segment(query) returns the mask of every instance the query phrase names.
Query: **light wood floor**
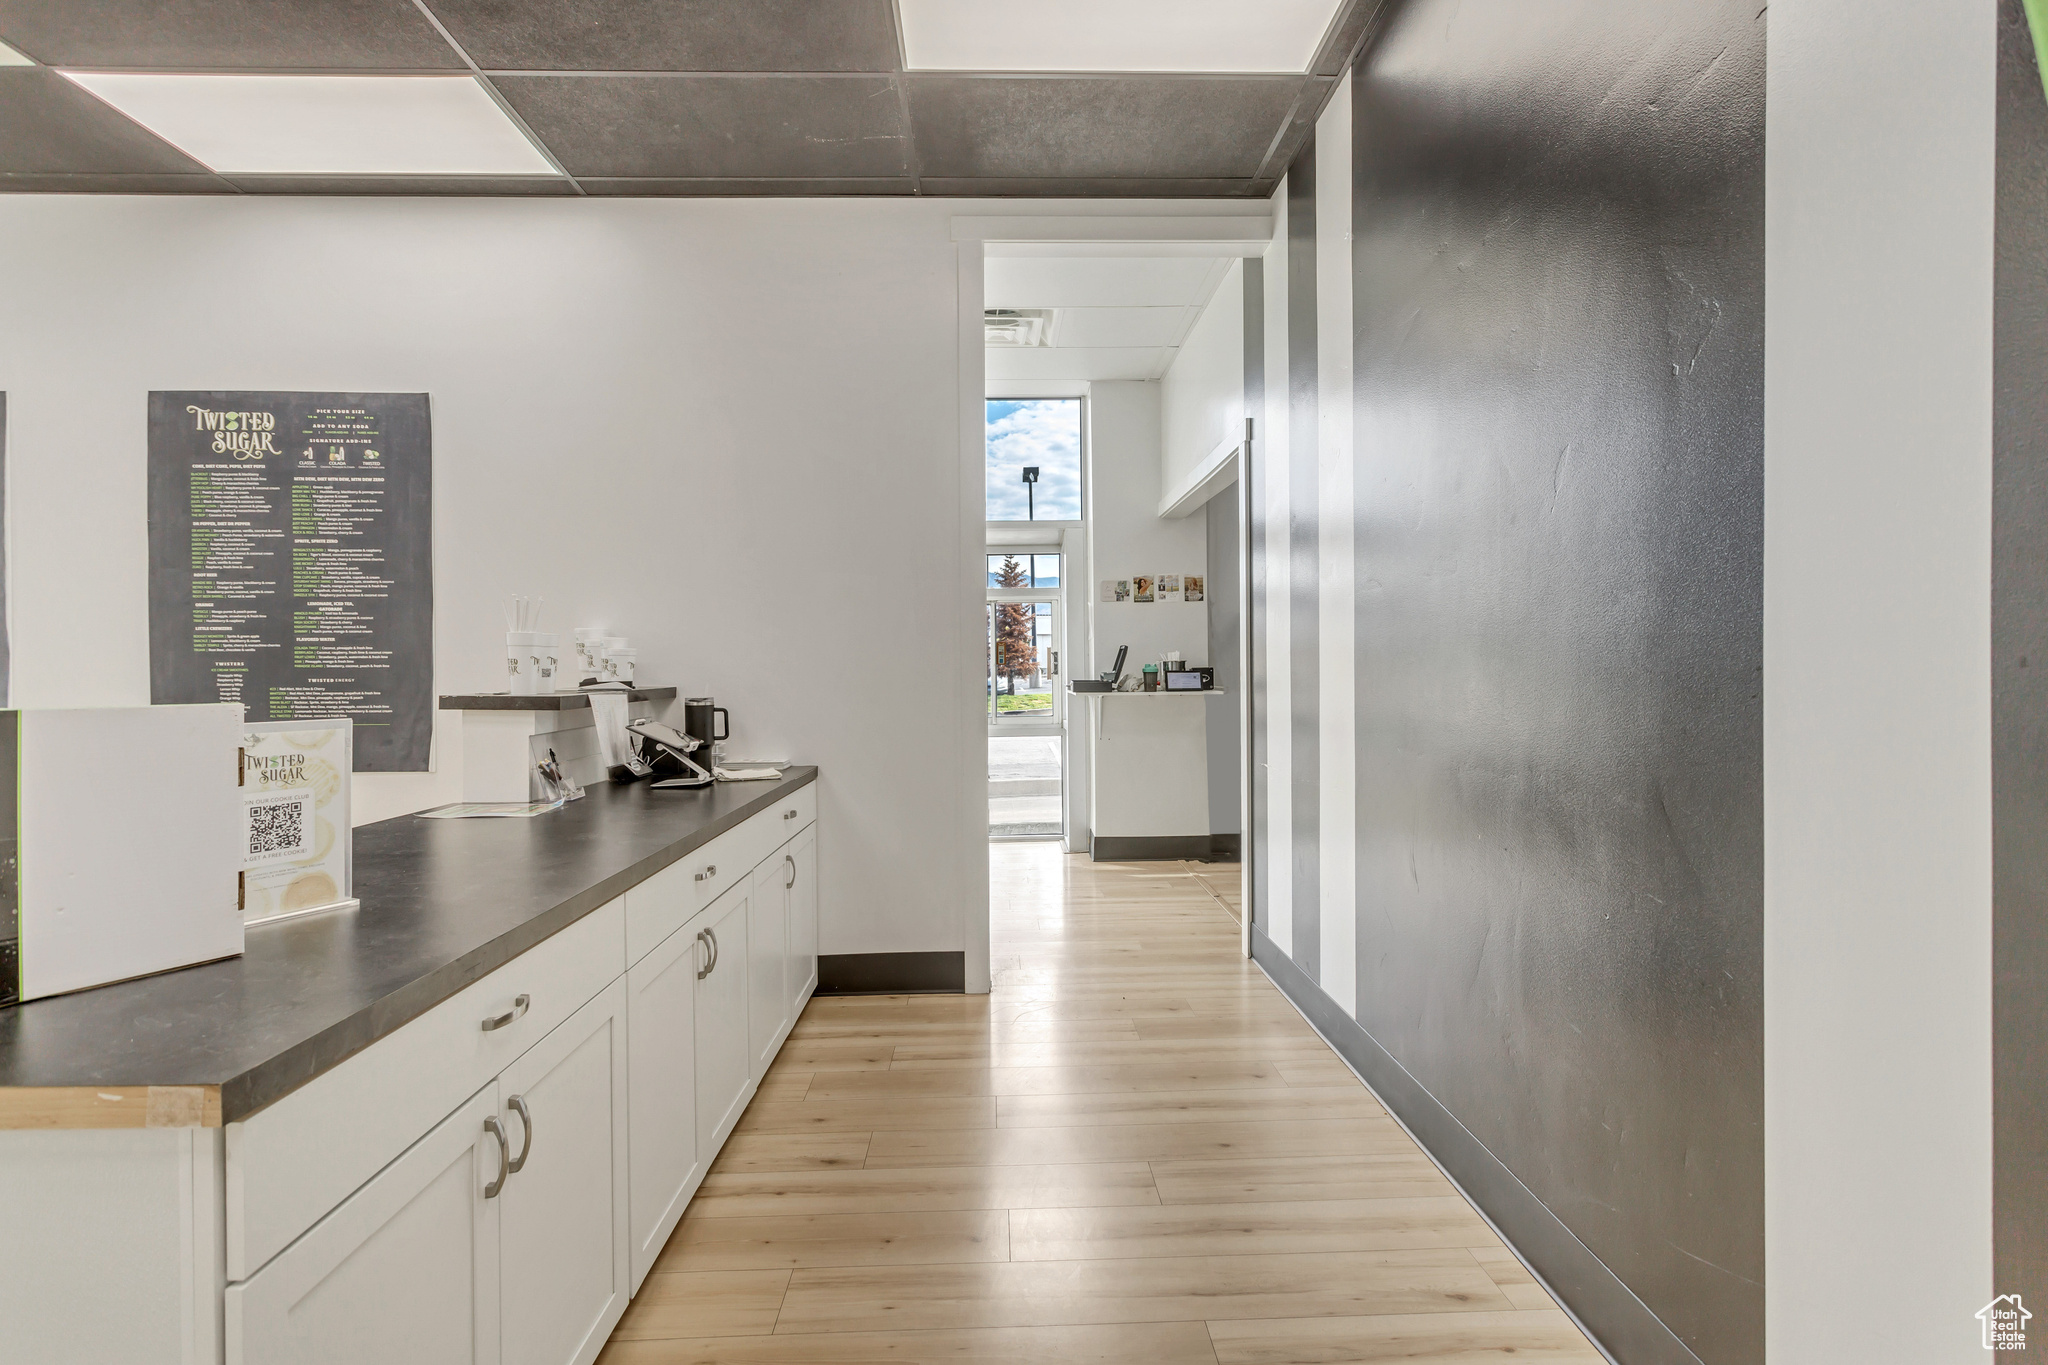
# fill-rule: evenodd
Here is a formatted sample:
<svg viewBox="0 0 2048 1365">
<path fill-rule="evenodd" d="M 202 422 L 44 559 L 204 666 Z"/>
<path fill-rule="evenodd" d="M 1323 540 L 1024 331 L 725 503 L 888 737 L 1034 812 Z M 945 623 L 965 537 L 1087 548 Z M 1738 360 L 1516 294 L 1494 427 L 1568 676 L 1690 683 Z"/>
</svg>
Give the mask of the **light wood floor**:
<svg viewBox="0 0 2048 1365">
<path fill-rule="evenodd" d="M 814 999 L 599 1362 L 603 1365 L 1265 1365 L 1601 1361 L 1600 1355 L 1255 966 L 1238 956 L 1236 867 L 1170 863 L 1092 864 L 1045 843 L 993 844 L 993 995 Z"/>
</svg>

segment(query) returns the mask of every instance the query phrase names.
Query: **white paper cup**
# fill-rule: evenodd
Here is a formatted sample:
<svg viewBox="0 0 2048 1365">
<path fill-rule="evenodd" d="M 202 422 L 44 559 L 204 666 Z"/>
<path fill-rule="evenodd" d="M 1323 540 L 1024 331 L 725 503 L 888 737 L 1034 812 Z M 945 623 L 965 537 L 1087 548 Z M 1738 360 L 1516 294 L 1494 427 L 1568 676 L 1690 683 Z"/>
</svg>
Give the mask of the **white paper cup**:
<svg viewBox="0 0 2048 1365">
<path fill-rule="evenodd" d="M 638 651 L 630 648 L 613 648 L 606 651 L 604 677 L 608 680 L 613 680 L 630 685 L 634 683 Z"/>
<path fill-rule="evenodd" d="M 533 654 L 538 663 L 535 691 L 537 695 L 550 695 L 559 689 L 562 666 L 560 636 L 555 633 L 538 633 Z"/>
</svg>

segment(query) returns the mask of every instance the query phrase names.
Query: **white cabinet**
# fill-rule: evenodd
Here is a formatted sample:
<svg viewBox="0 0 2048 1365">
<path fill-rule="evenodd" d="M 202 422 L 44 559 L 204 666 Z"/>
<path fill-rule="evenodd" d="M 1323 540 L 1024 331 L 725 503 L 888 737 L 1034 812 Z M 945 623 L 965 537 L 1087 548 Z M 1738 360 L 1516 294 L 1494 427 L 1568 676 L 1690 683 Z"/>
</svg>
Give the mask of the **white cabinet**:
<svg viewBox="0 0 2048 1365">
<path fill-rule="evenodd" d="M 252 1278 L 226 1289 L 227 1365 L 353 1365 L 370 1360 L 383 1365 L 498 1365 L 500 1354 L 500 1202 L 484 1193 L 499 1175 L 502 1147 L 484 1125 L 499 1109 L 495 1082 L 468 1101 Z"/>
<path fill-rule="evenodd" d="M 696 974 L 709 959 L 709 945 L 690 928 L 676 929 L 629 970 L 627 977 L 631 1271 L 635 1293 L 658 1256 L 703 1177 L 706 1162 L 698 1143 L 696 1116 Z"/>
<path fill-rule="evenodd" d="M 788 975 L 791 992 L 790 1018 L 793 1022 L 817 987 L 818 922 L 817 829 L 813 823 L 781 851 L 786 880 L 789 961 Z"/>
<path fill-rule="evenodd" d="M 748 944 L 750 1071 L 753 1080 L 758 1083 L 781 1044 L 790 1015 L 791 994 L 788 979 L 788 949 L 787 890 L 783 860 L 775 855 L 763 861 L 753 872 L 749 915 Z"/>
<path fill-rule="evenodd" d="M 735 1125 L 751 1093 L 748 993 L 748 933 L 750 914 L 749 879 L 744 879 L 684 930 L 701 936 L 705 947 L 695 998 L 697 1146 L 708 1156 L 715 1153 Z"/>
<path fill-rule="evenodd" d="M 590 1365 L 621 1315 L 631 1294 L 628 1250 L 626 985 L 618 979 L 511 1065 L 499 1076 L 500 1120 L 515 1148 L 501 1199 L 502 1365 Z"/>
</svg>

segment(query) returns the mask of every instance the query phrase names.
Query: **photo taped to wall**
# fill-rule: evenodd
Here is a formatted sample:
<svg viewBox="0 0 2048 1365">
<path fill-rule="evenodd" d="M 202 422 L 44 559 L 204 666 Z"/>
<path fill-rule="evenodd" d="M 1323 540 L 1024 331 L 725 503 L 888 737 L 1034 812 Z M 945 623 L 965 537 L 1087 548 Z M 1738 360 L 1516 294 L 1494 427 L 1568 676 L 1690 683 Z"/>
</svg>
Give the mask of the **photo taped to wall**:
<svg viewBox="0 0 2048 1365">
<path fill-rule="evenodd" d="M 1191 603 L 1204 601 L 1204 577 L 1199 575 L 1189 575 L 1184 577 L 1184 601 Z"/>
<path fill-rule="evenodd" d="M 1157 600 L 1164 602 L 1181 600 L 1181 576 L 1168 574 L 1159 576 L 1157 588 Z"/>
<path fill-rule="evenodd" d="M 1135 576 L 1131 581 L 1133 589 L 1133 601 L 1140 603 L 1150 603 L 1154 601 L 1154 579 L 1149 576 Z"/>
</svg>

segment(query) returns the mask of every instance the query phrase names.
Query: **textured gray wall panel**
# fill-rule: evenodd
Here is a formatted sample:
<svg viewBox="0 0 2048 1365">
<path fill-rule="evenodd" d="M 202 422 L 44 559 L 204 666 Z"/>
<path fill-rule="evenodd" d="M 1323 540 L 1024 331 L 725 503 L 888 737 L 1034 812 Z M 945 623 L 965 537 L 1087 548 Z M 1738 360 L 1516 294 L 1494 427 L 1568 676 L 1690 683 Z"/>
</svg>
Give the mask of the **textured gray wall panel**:
<svg viewBox="0 0 2048 1365">
<path fill-rule="evenodd" d="M 1411 0 L 1366 52 L 1354 86 L 1356 399 L 1359 1022 L 1398 1064 L 1710 1365 L 1763 1359 L 1762 802 L 1763 11 L 1740 0 L 1528 6 L 1509 0 Z"/>
<path fill-rule="evenodd" d="M 1288 563 L 1290 767 L 1291 834 L 1288 852 L 1291 870 L 1294 961 L 1309 979 L 1320 981 L 1320 794 L 1318 548 L 1318 412 L 1319 356 L 1317 299 L 1316 144 L 1311 136 L 1287 171 L 1289 444 L 1288 449 Z"/>
</svg>

